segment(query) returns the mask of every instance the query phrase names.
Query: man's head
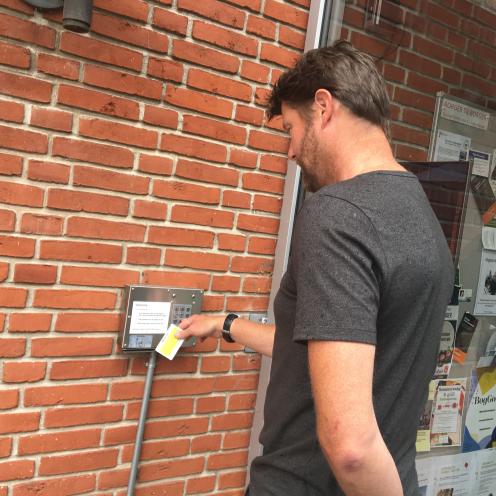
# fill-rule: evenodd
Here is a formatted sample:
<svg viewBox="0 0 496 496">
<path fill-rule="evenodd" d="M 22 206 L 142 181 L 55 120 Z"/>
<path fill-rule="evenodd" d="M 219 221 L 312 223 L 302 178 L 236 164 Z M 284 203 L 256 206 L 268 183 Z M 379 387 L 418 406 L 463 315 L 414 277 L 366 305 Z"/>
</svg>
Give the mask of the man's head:
<svg viewBox="0 0 496 496">
<path fill-rule="evenodd" d="M 389 103 L 385 83 L 376 67 L 372 58 L 356 49 L 349 42 L 339 41 L 332 46 L 316 49 L 306 52 L 293 69 L 286 71 L 275 84 L 268 103 L 268 116 L 271 118 L 282 113 L 282 103 L 297 109 L 301 112 L 303 116 L 308 115 L 316 93 L 320 89 L 326 89 L 349 110 L 355 115 L 379 126 L 386 132 L 387 122 L 389 114 Z"/>
</svg>

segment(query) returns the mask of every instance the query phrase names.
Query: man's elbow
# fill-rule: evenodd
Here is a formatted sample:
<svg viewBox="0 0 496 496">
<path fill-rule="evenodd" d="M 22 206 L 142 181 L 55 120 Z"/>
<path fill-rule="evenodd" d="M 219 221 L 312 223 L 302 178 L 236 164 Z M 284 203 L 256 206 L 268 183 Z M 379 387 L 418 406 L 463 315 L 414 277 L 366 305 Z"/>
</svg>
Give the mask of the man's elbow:
<svg viewBox="0 0 496 496">
<path fill-rule="evenodd" d="M 361 436 L 357 436 L 349 433 L 345 433 L 341 436 L 329 436 L 327 430 L 323 432 L 321 430 L 318 435 L 320 445 L 332 469 L 335 473 L 350 474 L 356 473 L 363 469 L 375 439 L 375 434 L 367 432 Z"/>
</svg>

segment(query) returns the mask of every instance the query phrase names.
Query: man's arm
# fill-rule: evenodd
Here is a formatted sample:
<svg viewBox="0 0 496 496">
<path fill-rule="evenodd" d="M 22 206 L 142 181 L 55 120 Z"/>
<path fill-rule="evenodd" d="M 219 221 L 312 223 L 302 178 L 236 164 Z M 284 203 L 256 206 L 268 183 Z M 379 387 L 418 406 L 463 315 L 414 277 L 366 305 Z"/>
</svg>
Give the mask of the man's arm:
<svg viewBox="0 0 496 496">
<path fill-rule="evenodd" d="M 308 341 L 309 364 L 312 387 L 316 409 L 318 439 L 332 471 L 340 486 L 347 496 L 403 496 L 402 486 L 396 466 L 381 436 L 374 413 L 372 397 L 372 383 L 375 349 L 374 345 L 337 341 Z"/>
<path fill-rule="evenodd" d="M 267 356 L 272 356 L 272 352 L 274 340 L 275 326 L 271 325 L 261 324 L 241 318 L 236 318 L 231 325 L 231 336 L 235 342 Z M 180 322 L 181 331 L 176 333 L 176 337 L 184 339 L 194 336 L 202 338 L 213 337 L 220 338 L 222 335 L 222 328 L 226 315 L 216 316 L 201 314 L 196 314 Z"/>
</svg>

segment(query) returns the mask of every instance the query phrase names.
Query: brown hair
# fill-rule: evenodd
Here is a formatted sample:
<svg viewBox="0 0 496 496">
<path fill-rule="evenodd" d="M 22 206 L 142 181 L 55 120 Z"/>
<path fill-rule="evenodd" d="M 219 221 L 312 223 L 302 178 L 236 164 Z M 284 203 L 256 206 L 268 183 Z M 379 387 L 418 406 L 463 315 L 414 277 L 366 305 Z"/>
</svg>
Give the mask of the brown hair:
<svg viewBox="0 0 496 496">
<path fill-rule="evenodd" d="M 306 52 L 293 68 L 282 74 L 278 81 L 274 86 L 267 105 L 267 112 L 269 119 L 281 113 L 282 102 L 304 110 L 305 106 L 313 101 L 315 93 L 318 89 L 326 89 L 355 115 L 381 127 L 387 134 L 387 121 L 389 114 L 389 101 L 384 80 L 370 56 L 356 49 L 349 43 L 345 41 L 338 41 L 333 46 L 316 49 Z"/>
</svg>

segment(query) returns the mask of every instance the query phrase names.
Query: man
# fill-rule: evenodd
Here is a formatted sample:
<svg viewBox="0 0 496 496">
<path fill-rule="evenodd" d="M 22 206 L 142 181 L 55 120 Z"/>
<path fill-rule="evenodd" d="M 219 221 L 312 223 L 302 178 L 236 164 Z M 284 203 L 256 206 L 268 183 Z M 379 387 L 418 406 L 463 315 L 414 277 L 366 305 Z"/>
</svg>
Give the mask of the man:
<svg viewBox="0 0 496 496">
<path fill-rule="evenodd" d="M 417 179 L 395 161 L 385 132 L 388 112 L 388 100 L 384 82 L 370 58 L 343 41 L 331 46 L 307 52 L 294 68 L 283 74 L 274 88 L 269 103 L 269 117 L 282 113 L 282 123 L 290 138 L 288 156 L 301 166 L 304 183 L 313 194 L 301 208 L 295 227 L 291 258 L 274 304 L 276 327 L 257 325 L 234 316 L 195 316 L 183 322 L 181 336 L 221 336 L 223 327 L 226 337 L 273 357 L 270 381 L 266 397 L 264 426 L 260 439 L 265 451 L 252 462 L 249 496 L 361 496 L 411 496 L 419 494 L 414 462 L 416 428 L 427 394 L 428 383 L 433 375 L 444 314 L 453 286 L 453 266 L 443 233 Z"/>
</svg>

